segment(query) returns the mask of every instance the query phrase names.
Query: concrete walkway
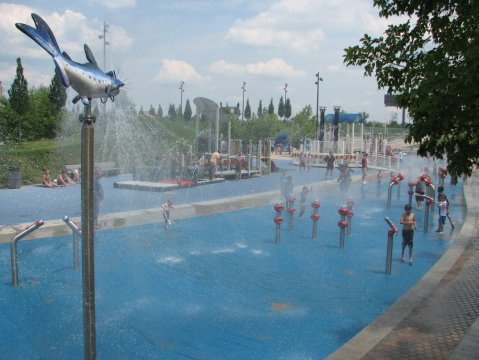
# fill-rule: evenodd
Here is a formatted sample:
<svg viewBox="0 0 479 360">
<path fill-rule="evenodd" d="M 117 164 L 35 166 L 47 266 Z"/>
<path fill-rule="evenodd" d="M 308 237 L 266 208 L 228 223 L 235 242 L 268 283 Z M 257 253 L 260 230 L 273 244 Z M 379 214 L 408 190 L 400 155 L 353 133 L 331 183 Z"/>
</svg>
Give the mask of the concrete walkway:
<svg viewBox="0 0 479 360">
<path fill-rule="evenodd" d="M 464 186 L 464 195 L 467 206 L 467 217 L 457 238 L 447 251 L 423 279 L 385 313 L 326 359 L 330 360 L 373 359 L 479 359 L 479 241 L 478 223 L 479 213 L 479 177 L 477 171 Z"/>
</svg>

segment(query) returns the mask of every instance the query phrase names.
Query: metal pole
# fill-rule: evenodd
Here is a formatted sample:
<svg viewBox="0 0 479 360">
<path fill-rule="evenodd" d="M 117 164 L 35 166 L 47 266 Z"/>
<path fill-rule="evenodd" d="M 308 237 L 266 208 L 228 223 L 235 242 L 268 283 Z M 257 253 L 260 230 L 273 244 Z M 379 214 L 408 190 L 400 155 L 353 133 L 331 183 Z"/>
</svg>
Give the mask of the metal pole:
<svg viewBox="0 0 479 360">
<path fill-rule="evenodd" d="M 286 120 L 286 110 L 287 94 L 287 89 L 288 85 L 289 84 L 285 83 L 284 91 L 285 91 L 284 107 L 284 120 Z"/>
<path fill-rule="evenodd" d="M 37 229 L 45 223 L 41 220 L 37 220 L 35 223 L 28 227 L 24 230 L 16 235 L 10 242 L 11 258 L 12 282 L 13 287 L 18 287 L 18 276 L 17 253 L 17 245 L 18 241 L 24 237 Z"/>
<path fill-rule="evenodd" d="M 182 100 L 182 96 L 184 91 L 183 87 L 185 83 L 183 82 L 185 81 L 181 81 L 179 89 L 180 91 L 180 113 L 183 114 Z"/>
<path fill-rule="evenodd" d="M 320 139 L 319 138 L 318 130 L 319 124 L 319 71 L 316 75 L 317 80 L 315 83 L 317 86 L 317 95 L 316 117 L 316 140 Z"/>
<path fill-rule="evenodd" d="M 385 273 L 387 274 L 391 274 L 392 268 L 392 263 L 393 243 L 393 236 L 394 234 L 390 231 L 388 232 L 387 247 L 386 262 L 386 266 Z"/>
<path fill-rule="evenodd" d="M 242 91 L 242 123 L 244 120 L 244 94 L 246 90 L 245 88 L 246 82 L 243 82 Z"/>
<path fill-rule="evenodd" d="M 94 272 L 94 228 L 93 205 L 93 186 L 94 164 L 94 126 L 95 118 L 92 114 L 91 109 L 91 98 L 89 104 L 85 106 L 85 111 L 84 116 L 79 115 L 82 122 L 81 137 L 81 220 L 82 242 L 82 274 L 83 296 L 84 330 L 84 358 L 87 360 L 96 360 L 96 342 L 95 319 L 95 295 Z"/>
<path fill-rule="evenodd" d="M 397 234 L 398 230 L 395 224 L 391 221 L 389 217 L 385 217 L 384 219 L 389 226 L 390 226 L 390 230 L 388 230 L 387 250 L 386 257 L 386 266 L 385 273 L 387 274 L 391 274 L 392 266 L 393 241 L 393 236 Z"/>
<path fill-rule="evenodd" d="M 321 108 L 320 106 L 320 111 L 321 115 L 320 124 L 319 136 L 320 148 L 319 152 L 322 153 L 323 151 L 324 145 L 323 147 L 324 141 L 324 133 L 325 115 L 326 107 L 322 106 Z"/>
</svg>

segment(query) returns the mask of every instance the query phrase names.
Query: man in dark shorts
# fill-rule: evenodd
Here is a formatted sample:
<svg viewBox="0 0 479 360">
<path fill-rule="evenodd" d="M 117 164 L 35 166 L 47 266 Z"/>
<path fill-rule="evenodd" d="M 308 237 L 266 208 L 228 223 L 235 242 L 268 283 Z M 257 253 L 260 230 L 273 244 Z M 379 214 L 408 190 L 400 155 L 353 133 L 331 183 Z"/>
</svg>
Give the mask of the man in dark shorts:
<svg viewBox="0 0 479 360">
<path fill-rule="evenodd" d="M 405 211 L 402 215 L 400 219 L 400 223 L 403 224 L 402 235 L 403 240 L 402 243 L 401 257 L 401 261 L 405 261 L 404 250 L 407 245 L 409 249 L 409 264 L 412 265 L 413 263 L 413 243 L 414 231 L 416 228 L 416 221 L 415 216 L 412 212 L 412 207 L 408 203 L 405 207 Z"/>
<path fill-rule="evenodd" d="M 331 180 L 333 178 L 333 174 L 335 159 L 335 157 L 332 151 L 329 152 L 329 153 L 324 159 L 326 163 L 326 169 L 327 169 L 326 173 L 325 178 L 328 178 L 328 175 Z"/>
</svg>

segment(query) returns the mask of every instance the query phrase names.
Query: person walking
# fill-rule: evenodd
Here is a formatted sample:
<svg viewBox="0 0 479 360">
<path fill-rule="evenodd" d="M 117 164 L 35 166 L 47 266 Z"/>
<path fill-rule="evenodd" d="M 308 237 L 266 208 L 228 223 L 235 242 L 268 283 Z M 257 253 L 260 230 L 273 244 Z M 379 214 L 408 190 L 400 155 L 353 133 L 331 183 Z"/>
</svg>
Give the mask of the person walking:
<svg viewBox="0 0 479 360">
<path fill-rule="evenodd" d="M 292 202 L 291 198 L 292 200 L 294 189 L 294 185 L 292 180 L 292 176 L 287 176 L 286 179 L 286 181 L 284 185 L 284 194 L 285 198 L 286 208 L 289 208 L 293 206 Z"/>
<path fill-rule="evenodd" d="M 326 173 L 325 178 L 328 178 L 329 175 L 329 179 L 332 180 L 335 161 L 336 160 L 334 155 L 332 151 L 328 152 L 330 153 L 323 159 L 326 161 Z"/>
<path fill-rule="evenodd" d="M 244 159 L 243 155 L 239 152 L 238 153 L 236 159 L 235 170 L 236 180 L 241 180 L 242 178 L 242 166 Z"/>
<path fill-rule="evenodd" d="M 305 186 L 304 185 L 300 194 L 300 209 L 299 218 L 300 218 L 304 215 L 306 206 L 306 198 L 308 193 L 312 191 L 312 185 L 309 189 Z"/>
<path fill-rule="evenodd" d="M 412 205 L 406 204 L 404 209 L 405 209 L 404 213 L 401 215 L 400 222 L 403 226 L 402 231 L 402 242 L 401 257 L 401 261 L 405 262 L 405 258 L 404 254 L 406 246 L 409 248 L 409 264 L 412 265 L 413 263 L 413 245 L 414 231 L 416 228 L 416 219 L 414 214 L 412 211 Z"/>
<path fill-rule="evenodd" d="M 169 198 L 163 205 L 162 203 L 163 216 L 164 220 L 165 230 L 169 229 L 169 227 L 172 223 L 170 217 L 170 212 L 173 207 L 173 203 Z"/>
<path fill-rule="evenodd" d="M 419 177 L 417 180 L 417 182 L 415 188 L 415 196 L 417 207 L 417 209 L 420 209 L 422 205 L 423 200 L 424 202 L 425 186 L 424 181 Z"/>
<path fill-rule="evenodd" d="M 362 175 L 362 183 L 364 184 L 368 183 L 366 182 L 366 178 L 368 171 L 368 153 L 364 153 L 361 161 Z"/>
</svg>

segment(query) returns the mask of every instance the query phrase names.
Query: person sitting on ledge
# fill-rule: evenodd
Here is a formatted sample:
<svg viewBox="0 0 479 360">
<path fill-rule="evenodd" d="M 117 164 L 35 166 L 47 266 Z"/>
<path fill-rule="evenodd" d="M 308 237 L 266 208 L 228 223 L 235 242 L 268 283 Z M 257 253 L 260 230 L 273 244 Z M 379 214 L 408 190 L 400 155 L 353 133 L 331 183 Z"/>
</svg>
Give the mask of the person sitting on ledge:
<svg viewBox="0 0 479 360">
<path fill-rule="evenodd" d="M 51 188 L 56 187 L 58 185 L 51 181 L 49 172 L 50 171 L 46 168 L 43 169 L 42 184 L 45 187 Z"/>
<path fill-rule="evenodd" d="M 57 180 L 57 184 L 60 184 L 60 182 L 65 185 L 67 186 L 76 184 L 76 182 L 69 177 L 71 176 L 68 175 L 66 170 L 62 170 L 61 174 L 58 176 Z"/>
</svg>

